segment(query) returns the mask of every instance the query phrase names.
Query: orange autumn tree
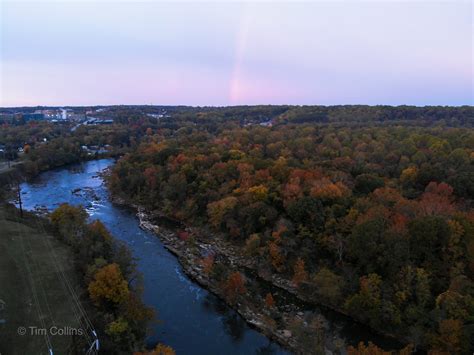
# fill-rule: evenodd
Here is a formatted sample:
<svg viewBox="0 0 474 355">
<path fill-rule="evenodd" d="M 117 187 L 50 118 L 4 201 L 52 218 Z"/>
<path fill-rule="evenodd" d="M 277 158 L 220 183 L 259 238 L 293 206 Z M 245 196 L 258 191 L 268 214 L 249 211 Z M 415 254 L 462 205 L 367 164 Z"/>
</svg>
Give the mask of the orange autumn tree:
<svg viewBox="0 0 474 355">
<path fill-rule="evenodd" d="M 456 354 L 461 353 L 462 348 L 461 345 L 461 341 L 463 334 L 463 324 L 461 320 L 453 319 L 440 320 L 438 330 L 438 334 L 434 335 L 432 342 L 433 347 L 430 351 L 430 355 L 441 354 Z"/>
<path fill-rule="evenodd" d="M 235 272 L 230 274 L 224 286 L 224 292 L 226 297 L 230 303 L 234 303 L 238 296 L 243 294 L 247 291 L 245 285 L 245 280 L 240 272 Z"/>
<path fill-rule="evenodd" d="M 271 293 L 267 293 L 266 297 L 265 298 L 265 303 L 268 308 L 273 308 L 275 304 L 274 298 L 273 297 Z"/>
<path fill-rule="evenodd" d="M 130 292 L 129 290 L 127 281 L 124 279 L 118 264 L 114 263 L 105 266 L 97 271 L 94 277 L 94 281 L 91 282 L 88 287 L 89 294 L 94 303 L 109 302 L 116 304 L 124 303 L 128 298 Z"/>
<path fill-rule="evenodd" d="M 281 253 L 280 249 L 276 243 L 274 242 L 269 242 L 268 247 L 272 265 L 278 272 L 282 272 L 284 268 L 284 264 L 285 258 L 283 254 Z"/>
<path fill-rule="evenodd" d="M 104 251 L 110 252 L 110 250 L 104 250 L 112 248 L 113 237 L 102 222 L 98 220 L 95 220 L 88 225 L 86 231 L 85 238 L 87 238 L 90 243 L 99 243 Z"/>
<path fill-rule="evenodd" d="M 426 216 L 433 215 L 451 215 L 455 211 L 455 207 L 453 204 L 453 189 L 449 184 L 443 183 L 430 182 L 426 188 L 419 202 L 419 207 L 421 214 Z"/>
<path fill-rule="evenodd" d="M 298 287 L 301 283 L 306 281 L 308 279 L 308 275 L 305 269 L 305 261 L 300 258 L 298 258 L 295 264 L 294 269 L 294 275 L 292 280 L 294 284 Z"/>
<path fill-rule="evenodd" d="M 360 342 L 357 347 L 357 348 L 350 346 L 347 350 L 347 354 L 350 355 L 391 355 L 391 352 L 387 351 L 385 351 L 382 349 L 373 344 L 373 343 L 369 342 L 367 346 L 362 342 Z"/>
<path fill-rule="evenodd" d="M 156 347 L 152 352 L 151 355 L 175 355 L 176 353 L 171 347 L 160 343 Z"/>
<path fill-rule="evenodd" d="M 348 188 L 341 182 L 333 183 L 330 179 L 325 177 L 318 180 L 313 181 L 312 186 L 309 194 L 313 197 L 319 198 L 323 200 L 334 200 L 342 197 L 350 193 Z"/>
<path fill-rule="evenodd" d="M 396 355 L 394 354 L 401 355 L 408 355 L 413 353 L 413 346 L 410 344 L 404 348 L 396 352 L 386 351 L 378 347 L 370 341 L 367 346 L 362 342 L 360 342 L 357 347 L 349 346 L 347 349 L 347 354 L 350 355 Z"/>
<path fill-rule="evenodd" d="M 138 352 L 134 352 L 133 355 L 175 355 L 176 353 L 172 347 L 160 343 L 156 345 L 155 349 L 151 350 L 152 351 Z"/>
<path fill-rule="evenodd" d="M 279 272 L 283 272 L 285 268 L 284 265 L 286 259 L 279 246 L 281 242 L 281 235 L 286 231 L 286 227 L 280 227 L 277 231 L 272 233 L 273 241 L 268 242 L 268 248 L 271 262 L 273 267 Z"/>
</svg>

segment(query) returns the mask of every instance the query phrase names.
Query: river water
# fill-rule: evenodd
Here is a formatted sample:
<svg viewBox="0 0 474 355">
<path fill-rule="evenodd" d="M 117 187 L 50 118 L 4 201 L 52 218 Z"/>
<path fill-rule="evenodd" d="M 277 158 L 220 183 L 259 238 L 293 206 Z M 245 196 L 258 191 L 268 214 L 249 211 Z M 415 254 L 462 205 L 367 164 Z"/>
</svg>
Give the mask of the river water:
<svg viewBox="0 0 474 355">
<path fill-rule="evenodd" d="M 151 333 L 148 339 L 149 344 L 161 342 L 171 346 L 180 354 L 288 354 L 280 346 L 247 325 L 239 315 L 218 298 L 190 280 L 184 273 L 175 256 L 168 252 L 157 237 L 150 232 L 140 229 L 138 219 L 130 210 L 113 205 L 109 200 L 107 190 L 102 180 L 96 174 L 114 163 L 112 159 L 103 159 L 46 172 L 34 180 L 21 185 L 22 201 L 25 209 L 32 210 L 42 206 L 52 211 L 62 203 L 84 206 L 92 219 L 100 219 L 116 238 L 126 243 L 137 261 L 138 270 L 142 273 L 144 286 L 143 301 L 155 310 L 159 320 L 158 324 L 152 324 Z M 73 193 L 77 188 L 82 190 Z"/>
<path fill-rule="evenodd" d="M 127 244 L 133 255 L 137 260 L 137 268 L 143 275 L 144 290 L 143 301 L 155 310 L 159 322 L 151 325 L 150 334 L 147 340 L 150 346 L 160 341 L 173 347 L 178 354 L 227 354 L 289 354 L 285 350 L 254 329 L 250 328 L 242 318 L 222 301 L 189 279 L 184 273 L 176 257 L 166 250 L 160 240 L 153 233 L 139 229 L 139 222 L 135 215 L 128 209 L 113 205 L 109 199 L 107 188 L 97 174 L 115 163 L 112 159 L 102 159 L 45 172 L 34 180 L 21 184 L 23 207 L 28 210 L 33 210 L 39 207 L 53 210 L 62 203 L 84 206 L 92 219 L 100 219 L 115 237 Z M 370 340 L 382 347 L 398 347 L 397 344 L 370 332 L 367 328 L 329 311 L 319 310 L 329 322 L 333 333 L 350 344 Z"/>
</svg>

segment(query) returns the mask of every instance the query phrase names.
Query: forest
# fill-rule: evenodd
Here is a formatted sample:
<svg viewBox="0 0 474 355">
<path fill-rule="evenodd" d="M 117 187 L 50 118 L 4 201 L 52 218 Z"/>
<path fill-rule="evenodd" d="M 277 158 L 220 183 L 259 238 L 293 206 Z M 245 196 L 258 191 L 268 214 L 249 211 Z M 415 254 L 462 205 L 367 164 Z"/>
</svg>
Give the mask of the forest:
<svg viewBox="0 0 474 355">
<path fill-rule="evenodd" d="M 263 107 L 261 111 L 251 107 L 247 119 L 244 108 L 227 109 L 229 118 L 222 114 L 225 109 L 176 114 L 175 129 L 164 122 L 148 127 L 138 146 L 118 161 L 109 179 L 112 192 L 192 226 L 196 226 L 216 238 L 230 241 L 246 257 L 257 261 L 260 272 L 285 278 L 292 282 L 300 295 L 344 312 L 373 328 L 435 353 L 471 353 L 474 345 L 474 210 L 474 140 L 472 108 L 424 109 L 365 108 L 365 113 L 372 113 L 366 121 L 361 120 L 363 108 L 331 108 L 328 115 L 340 113 L 338 120 L 326 119 L 319 107 L 299 108 Z M 258 124 L 270 119 L 271 125 Z"/>
</svg>

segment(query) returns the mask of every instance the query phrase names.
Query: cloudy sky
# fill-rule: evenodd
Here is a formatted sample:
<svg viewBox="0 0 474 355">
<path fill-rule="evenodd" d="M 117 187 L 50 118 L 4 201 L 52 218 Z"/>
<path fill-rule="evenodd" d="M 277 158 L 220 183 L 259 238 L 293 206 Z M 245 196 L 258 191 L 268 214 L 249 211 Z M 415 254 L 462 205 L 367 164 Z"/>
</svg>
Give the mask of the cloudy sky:
<svg viewBox="0 0 474 355">
<path fill-rule="evenodd" d="M 57 1 L 53 2 L 0 0 L 0 26 L 1 36 L 0 59 L 0 106 L 37 105 L 156 104 L 217 105 L 255 104 L 374 104 L 452 105 L 473 104 L 473 6 L 471 1 L 374 1 L 234 2 L 90 1 Z"/>
</svg>

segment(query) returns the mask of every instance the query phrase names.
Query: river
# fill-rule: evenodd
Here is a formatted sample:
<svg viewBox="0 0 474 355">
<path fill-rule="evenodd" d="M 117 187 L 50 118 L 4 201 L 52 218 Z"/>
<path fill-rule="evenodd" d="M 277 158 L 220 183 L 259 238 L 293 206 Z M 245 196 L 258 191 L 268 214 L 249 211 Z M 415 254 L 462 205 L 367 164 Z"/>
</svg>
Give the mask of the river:
<svg viewBox="0 0 474 355">
<path fill-rule="evenodd" d="M 147 340 L 149 344 L 161 342 L 171 346 L 180 354 L 288 354 L 280 346 L 250 327 L 238 314 L 218 298 L 190 280 L 184 273 L 176 257 L 166 250 L 158 238 L 150 232 L 140 229 L 138 219 L 130 210 L 113 205 L 109 200 L 107 189 L 98 173 L 113 164 L 112 159 L 103 159 L 45 172 L 31 182 L 21 184 L 22 200 L 25 209 L 32 210 L 40 206 L 52 210 L 64 203 L 84 206 L 92 219 L 100 219 L 116 238 L 126 243 L 137 261 L 137 268 L 143 275 L 144 290 L 143 301 L 155 310 L 160 322 L 151 325 L 151 333 Z M 73 193 L 77 188 L 82 190 Z"/>
<path fill-rule="evenodd" d="M 147 341 L 149 345 L 161 342 L 173 347 L 178 354 L 289 354 L 285 350 L 262 334 L 248 326 L 244 319 L 222 301 L 189 279 L 184 273 L 176 257 L 165 249 L 159 238 L 152 233 L 141 229 L 137 217 L 128 209 L 117 206 L 110 201 L 107 189 L 99 173 L 114 163 L 113 159 L 101 159 L 45 172 L 32 181 L 23 183 L 21 187 L 23 205 L 26 210 L 33 210 L 39 207 L 51 211 L 63 203 L 85 206 L 91 220 L 100 219 L 115 237 L 127 244 L 137 262 L 137 268 L 143 275 L 144 290 L 143 295 L 143 302 L 153 308 L 158 316 L 159 322 L 152 324 Z M 373 333 L 368 328 L 330 311 L 319 310 L 329 322 L 332 332 L 350 344 L 370 340 L 377 344 L 386 348 L 400 347 L 397 343 Z"/>
</svg>

